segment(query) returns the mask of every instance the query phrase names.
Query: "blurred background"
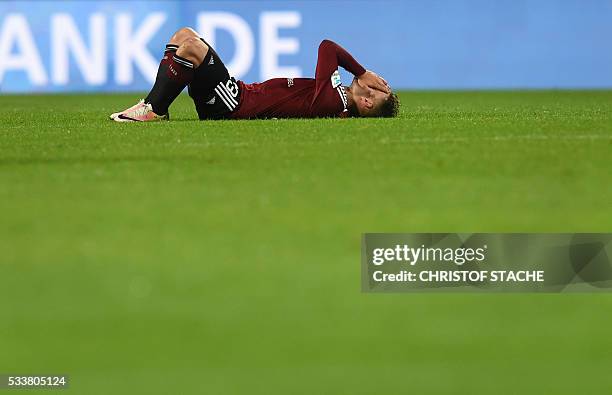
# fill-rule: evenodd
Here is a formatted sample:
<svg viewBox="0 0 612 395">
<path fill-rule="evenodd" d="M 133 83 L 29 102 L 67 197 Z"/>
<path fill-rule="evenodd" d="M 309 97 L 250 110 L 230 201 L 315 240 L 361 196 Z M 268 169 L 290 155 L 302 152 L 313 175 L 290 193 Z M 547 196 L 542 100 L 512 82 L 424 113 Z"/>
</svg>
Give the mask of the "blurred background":
<svg viewBox="0 0 612 395">
<path fill-rule="evenodd" d="M 153 79 L 165 42 L 181 26 L 192 26 L 217 49 L 235 76 L 248 82 L 278 77 L 313 76 L 318 42 L 326 37 L 342 44 L 368 68 L 378 71 L 397 89 L 596 88 L 612 86 L 612 0 L 513 0 L 333 1 L 6 1 L 0 2 L 0 92 L 119 91 L 146 91 Z"/>
</svg>

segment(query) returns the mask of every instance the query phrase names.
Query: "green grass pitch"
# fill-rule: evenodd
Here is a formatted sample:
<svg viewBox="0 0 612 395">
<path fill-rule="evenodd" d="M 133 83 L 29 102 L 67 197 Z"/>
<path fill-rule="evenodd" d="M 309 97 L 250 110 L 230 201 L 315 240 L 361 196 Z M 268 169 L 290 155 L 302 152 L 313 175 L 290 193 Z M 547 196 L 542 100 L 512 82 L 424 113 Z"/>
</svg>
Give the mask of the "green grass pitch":
<svg viewBox="0 0 612 395">
<path fill-rule="evenodd" d="M 486 394 L 611 394 L 612 295 L 361 294 L 360 289 L 360 235 L 364 232 L 612 232 L 612 92 L 402 92 L 402 114 L 398 119 L 198 121 L 188 97 L 183 96 L 171 107 L 171 123 L 119 124 L 108 121 L 108 114 L 134 104 L 139 95 L 1 96 L 0 105 L 0 373 L 68 373 L 72 381 L 67 393 L 84 394 Z"/>
</svg>

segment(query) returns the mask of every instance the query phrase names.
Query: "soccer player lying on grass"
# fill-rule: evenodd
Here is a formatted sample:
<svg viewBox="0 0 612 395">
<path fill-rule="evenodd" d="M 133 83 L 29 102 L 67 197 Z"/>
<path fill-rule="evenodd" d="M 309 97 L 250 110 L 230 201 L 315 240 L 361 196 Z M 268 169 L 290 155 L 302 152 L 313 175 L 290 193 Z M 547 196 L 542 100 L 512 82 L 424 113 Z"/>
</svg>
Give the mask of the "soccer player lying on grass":
<svg viewBox="0 0 612 395">
<path fill-rule="evenodd" d="M 168 108 L 186 85 L 200 119 L 302 118 L 331 117 L 392 117 L 397 115 L 399 106 L 398 96 L 392 93 L 386 81 L 373 72 L 367 71 L 343 48 L 331 41 L 325 39 L 319 46 L 315 79 L 305 78 L 276 78 L 260 83 L 247 84 L 232 77 L 216 52 L 191 28 L 182 28 L 175 33 L 166 47 L 154 85 L 147 97 L 132 107 L 121 112 L 112 114 L 110 118 L 119 122 L 150 121 L 169 120 Z M 355 75 L 350 86 L 346 87 L 341 85 L 338 65 Z"/>
</svg>

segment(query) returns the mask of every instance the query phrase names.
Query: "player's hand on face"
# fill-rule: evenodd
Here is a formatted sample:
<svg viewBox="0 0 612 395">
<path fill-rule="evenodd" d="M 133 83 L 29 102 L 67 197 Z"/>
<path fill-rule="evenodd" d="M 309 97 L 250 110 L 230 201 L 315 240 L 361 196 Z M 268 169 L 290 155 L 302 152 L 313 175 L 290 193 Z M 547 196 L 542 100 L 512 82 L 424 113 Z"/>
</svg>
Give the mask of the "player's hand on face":
<svg viewBox="0 0 612 395">
<path fill-rule="evenodd" d="M 360 86 L 367 89 L 368 88 L 378 90 L 386 93 L 390 93 L 390 88 L 385 80 L 381 77 L 375 73 L 371 71 L 367 71 L 356 79 Z"/>
</svg>

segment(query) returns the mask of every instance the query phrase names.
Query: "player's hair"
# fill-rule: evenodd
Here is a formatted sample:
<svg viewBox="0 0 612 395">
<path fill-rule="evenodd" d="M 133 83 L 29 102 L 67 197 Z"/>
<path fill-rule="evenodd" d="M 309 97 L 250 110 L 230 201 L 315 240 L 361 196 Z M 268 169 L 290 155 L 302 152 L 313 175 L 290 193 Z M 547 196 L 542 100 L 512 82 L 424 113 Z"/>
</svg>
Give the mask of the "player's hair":
<svg viewBox="0 0 612 395">
<path fill-rule="evenodd" d="M 390 93 L 388 98 L 380 105 L 376 112 L 374 116 L 379 117 L 389 118 L 393 117 L 397 117 L 399 113 L 400 104 L 399 97 L 394 93 Z"/>
</svg>

